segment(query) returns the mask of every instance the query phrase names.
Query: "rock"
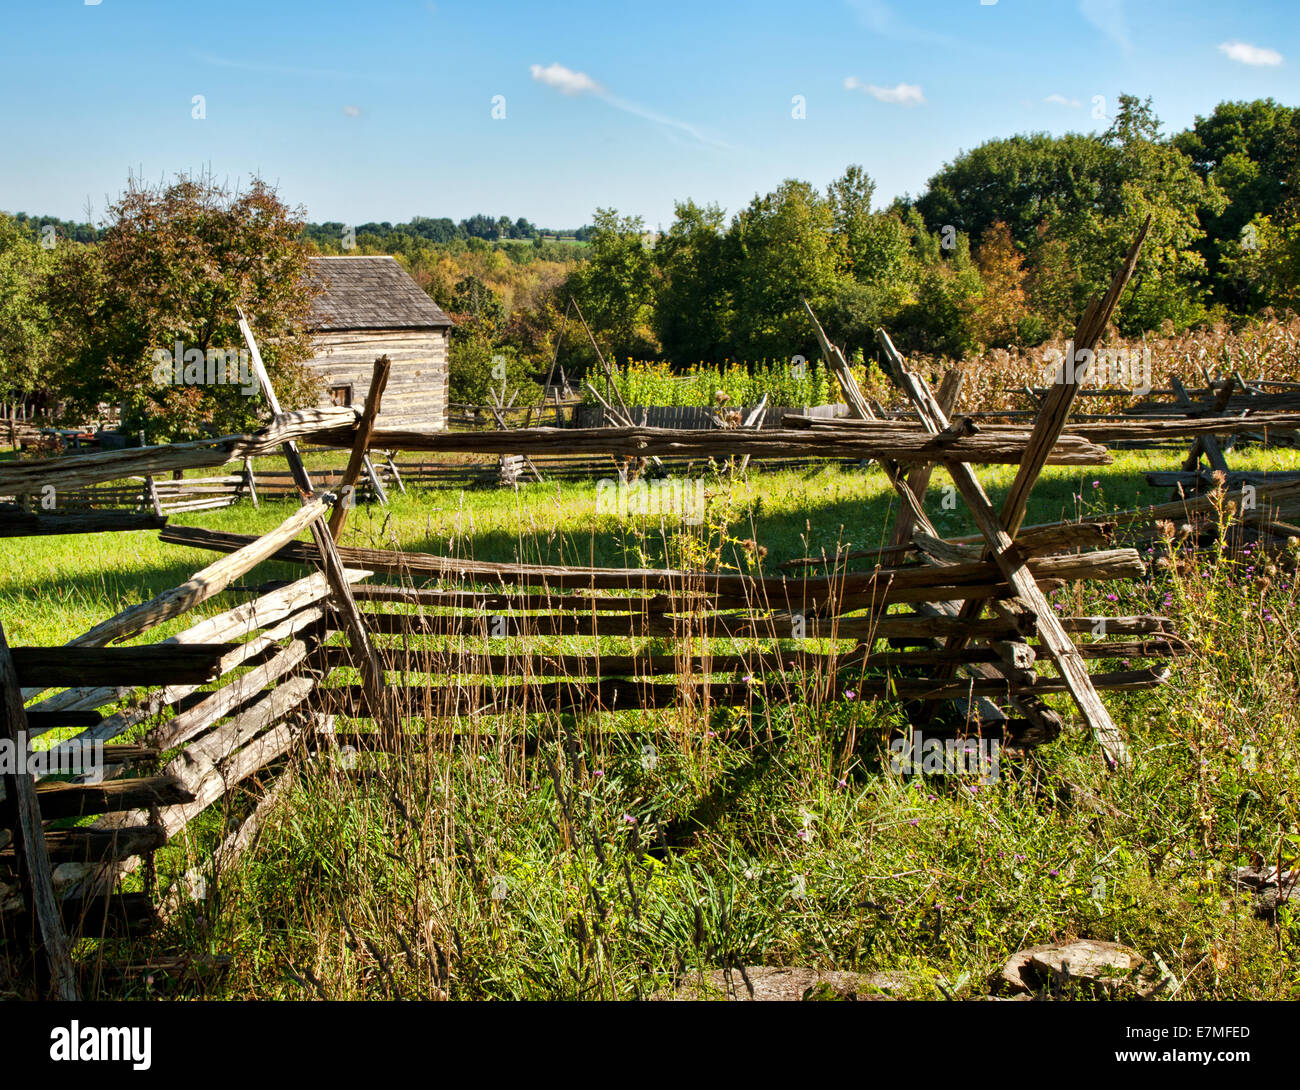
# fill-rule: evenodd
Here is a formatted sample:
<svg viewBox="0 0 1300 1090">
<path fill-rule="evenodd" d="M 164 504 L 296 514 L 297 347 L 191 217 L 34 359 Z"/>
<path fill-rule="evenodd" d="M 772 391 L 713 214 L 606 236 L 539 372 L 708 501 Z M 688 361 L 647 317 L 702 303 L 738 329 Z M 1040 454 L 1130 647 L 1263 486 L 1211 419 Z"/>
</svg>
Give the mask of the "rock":
<svg viewBox="0 0 1300 1090">
<path fill-rule="evenodd" d="M 913 979 L 901 972 L 882 971 L 863 975 L 859 977 L 859 991 L 869 991 L 892 995 L 907 993 L 913 986 Z"/>
<path fill-rule="evenodd" d="M 1136 951 L 1120 944 L 1099 940 L 1081 939 L 1074 942 L 1046 944 L 1019 951 L 1010 958 L 1000 971 L 994 983 L 1014 993 L 1035 993 L 1071 987 L 1112 992 L 1135 984 L 1146 962 Z"/>
<path fill-rule="evenodd" d="M 684 1000 L 719 999 L 734 1001 L 876 1001 L 892 998 L 910 987 L 911 982 L 904 974 L 893 972 L 862 974 L 851 972 L 800 967 L 748 966 L 743 970 L 714 970 L 705 974 L 702 981 L 685 983 L 670 998 Z"/>
<path fill-rule="evenodd" d="M 1254 894 L 1254 910 L 1257 916 L 1267 919 L 1274 917 L 1278 907 L 1289 899 L 1298 879 L 1300 872 L 1291 870 L 1279 872 L 1278 867 L 1241 866 L 1234 871 L 1230 879 L 1238 887 L 1249 890 Z"/>
</svg>

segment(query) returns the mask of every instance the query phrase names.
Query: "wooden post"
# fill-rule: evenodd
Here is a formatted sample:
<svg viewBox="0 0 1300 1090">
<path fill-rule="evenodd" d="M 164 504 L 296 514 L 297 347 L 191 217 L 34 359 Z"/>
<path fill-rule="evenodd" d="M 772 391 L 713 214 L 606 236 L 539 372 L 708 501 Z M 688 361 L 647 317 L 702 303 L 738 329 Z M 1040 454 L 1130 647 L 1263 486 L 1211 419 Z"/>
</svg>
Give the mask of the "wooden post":
<svg viewBox="0 0 1300 1090">
<path fill-rule="evenodd" d="M 1127 761 L 1127 752 L 1118 729 L 1098 695 L 1085 664 L 1037 582 L 969 464 L 962 462 L 947 462 L 946 467 L 971 512 L 995 562 L 1020 603 L 1036 616 L 1039 637 L 1049 652 L 1082 715 L 1112 765 Z M 936 434 L 948 428 L 948 420 L 921 377 L 907 371 L 886 332 L 877 330 L 877 340 L 898 381 L 913 402 L 927 429 Z"/>
<path fill-rule="evenodd" d="M 950 417 L 958 402 L 965 375 L 965 366 L 959 363 L 946 372 L 940 386 L 937 396 L 938 403 L 945 415 Z M 923 505 L 934 466 L 928 464 L 913 468 L 904 478 L 907 487 Z M 893 545 L 904 545 L 910 543 L 914 526 L 914 519 L 909 509 L 904 508 L 899 511 L 889 543 Z"/>
<path fill-rule="evenodd" d="M 805 298 L 803 304 L 812 322 L 826 364 L 838 378 L 851 412 L 856 418 L 864 420 L 875 420 L 875 415 L 864 399 L 841 352 L 829 340 L 811 307 Z M 941 536 L 922 508 L 921 499 L 904 479 L 902 468 L 891 459 L 878 459 L 879 463 L 891 484 L 899 494 L 911 517 L 910 522 L 932 536 L 937 537 Z"/>
<path fill-rule="evenodd" d="M 1010 537 L 1014 538 L 1023 522 L 1030 493 L 1065 425 L 1066 419 L 1079 389 L 1078 376 L 1073 367 L 1074 360 L 1067 360 L 1068 372 L 1046 392 L 1028 447 L 1001 510 L 1001 521 Z M 1150 227 L 1151 219 L 1149 214 L 1101 302 L 1094 300 L 1087 309 L 1076 330 L 1073 345 L 1075 351 L 1095 349 L 1135 268 L 1139 252 Z"/>
<path fill-rule="evenodd" d="M 255 510 L 260 507 L 259 501 L 256 488 L 255 476 L 252 467 L 251 459 L 244 457 L 243 462 L 244 479 L 248 488 Z"/>
<path fill-rule="evenodd" d="M 153 475 L 148 475 L 145 479 L 147 497 L 153 508 L 155 515 L 160 517 L 164 515 L 164 512 Z"/>
<path fill-rule="evenodd" d="M 366 455 L 380 409 L 382 397 L 391 369 L 391 362 L 385 354 L 375 361 L 363 412 L 357 428 L 357 434 L 341 482 L 341 500 L 335 507 L 329 521 L 329 529 L 334 542 L 339 540 L 351 505 L 355 502 L 355 488 L 364 464 L 368 462 Z M 372 486 L 375 479 L 371 469 Z"/>
<path fill-rule="evenodd" d="M 1209 434 L 1197 435 L 1181 467 L 1183 471 L 1197 472 L 1202 452 L 1210 464 L 1211 469 L 1228 473 L 1229 469 L 1222 450 L 1216 438 Z M 1223 384 L 1217 393 L 1211 412 L 1211 416 L 1219 416 L 1225 411 L 1234 390 L 1235 377 L 1230 377 Z M 1171 376 L 1171 386 L 1180 405 L 1189 409 L 1193 408 L 1193 403 L 1184 386 L 1177 376 Z M 1184 498 L 1184 490 L 1180 484 L 1175 486 L 1170 497 L 1171 501 Z M 1193 482 L 1193 491 L 1200 492 L 1199 483 Z"/>
<path fill-rule="evenodd" d="M 1077 650 L 1064 633 L 1041 590 L 1023 568 L 1023 558 L 1010 546 L 1023 523 L 1029 494 L 1065 427 L 1066 419 L 1081 384 L 1071 358 L 1056 383 L 1045 393 L 1019 469 L 998 518 L 989 518 L 986 495 L 967 463 L 949 465 L 955 482 L 972 511 L 995 559 L 1022 600 L 1017 608 L 1027 607 L 1040 614 L 1044 643 L 1052 654 L 1078 706 L 1112 763 L 1126 760 L 1126 751 L 1115 725 L 1098 697 Z M 1152 222 L 1149 215 L 1102 299 L 1092 299 L 1077 327 L 1071 344 L 1074 352 L 1094 350 L 1135 268 L 1138 254 Z M 925 383 L 909 372 L 884 331 L 877 330 L 877 342 L 895 378 L 910 397 L 928 429 L 947 427 L 946 414 L 938 410 Z M 965 620 L 975 619 L 982 611 L 982 603 L 966 602 L 959 615 Z M 962 645 L 962 640 L 949 640 L 950 650 Z M 1010 573 L 1019 559 L 1020 570 L 1013 579 Z"/>
<path fill-rule="evenodd" d="M 1045 737 L 1055 737 L 1061 726 L 1059 717 L 1039 701 L 1028 697 L 1018 697 L 1010 700 Z M 1014 657 L 1026 644 L 1014 644 L 1003 658 L 1003 664 L 970 664 L 967 669 L 973 676 L 993 679 L 1005 677 L 1014 681 L 1030 681 L 1033 677 L 1014 665 Z M 924 503 L 934 463 L 913 467 L 905 476 L 900 476 L 896 485 L 903 499 L 913 495 L 918 506 Z M 937 398 L 944 415 L 951 415 L 959 399 L 965 375 L 964 365 L 957 364 L 945 373 Z M 890 541 L 893 546 L 911 545 L 916 521 L 906 503 L 897 515 Z M 960 603 L 935 601 L 918 605 L 918 611 L 938 616 L 959 617 L 962 608 Z M 976 702 L 980 719 L 988 721 L 1005 721 L 1005 713 L 985 697 Z M 957 701 L 967 719 L 971 714 L 970 701 L 965 698 Z M 935 648 L 943 645 L 934 641 Z M 933 541 L 934 535 L 925 535 Z"/>
<path fill-rule="evenodd" d="M 521 465 L 526 466 L 540 484 L 545 481 L 542 475 L 527 455 L 503 455 L 499 459 L 499 474 L 502 485 L 517 486 Z M 518 390 L 507 405 L 503 400 L 505 384 L 503 379 L 503 391 L 500 396 L 492 387 L 488 390 L 491 401 L 489 408 L 494 418 L 496 426 L 499 430 L 505 431 L 509 429 L 504 413 L 512 406 L 518 395 Z"/>
<path fill-rule="evenodd" d="M 382 505 L 387 505 L 388 501 L 387 493 L 368 453 L 363 456 L 363 468 L 375 498 Z"/>
<path fill-rule="evenodd" d="M 852 415 L 860 419 L 874 419 L 875 415 L 867 404 L 854 378 L 850 367 L 842 352 L 830 342 L 807 300 L 803 298 L 802 303 L 812 322 L 825 362 L 837 379 Z"/>
<path fill-rule="evenodd" d="M 397 725 L 396 717 L 390 715 L 382 663 L 370 639 L 368 630 L 352 595 L 348 579 L 335 542 L 323 517 L 317 516 L 311 520 L 310 526 L 320 554 L 321 565 L 348 633 L 350 646 L 358 663 L 371 713 L 382 726 Z M 275 418 L 283 415 L 251 330 L 241 309 L 238 322 L 249 348 L 252 366 Z M 312 482 L 294 442 L 286 439 L 281 448 L 302 496 L 304 505 L 310 504 L 313 493 Z M 354 450 L 365 450 L 365 444 L 354 444 Z"/>
<path fill-rule="evenodd" d="M 605 373 L 606 380 L 607 394 L 612 394 L 612 398 L 617 400 L 624 417 L 630 425 L 632 421 L 630 412 L 621 394 L 613 380 L 612 369 L 604 357 L 586 320 L 577 301 L 570 296 L 575 311 L 588 335 L 591 344 Z"/>
<path fill-rule="evenodd" d="M 765 393 L 760 402 L 744 420 L 742 427 L 746 429 L 760 430 L 766 417 L 768 394 Z M 747 471 L 752 455 L 746 453 L 739 468 L 742 474 Z"/>
<path fill-rule="evenodd" d="M 64 931 L 53 886 L 51 866 L 33 777 L 21 768 L 3 778 L 6 789 L 5 800 L 0 806 L 13 825 L 14 845 L 19 861 L 19 873 L 34 912 L 56 992 L 61 1000 L 79 1000 L 67 938 Z M 0 740 L 13 747 L 14 761 L 26 764 L 29 730 L 16 670 L 4 632 L 0 627 Z"/>
<path fill-rule="evenodd" d="M 389 450 L 384 452 L 385 456 L 385 463 L 392 476 L 393 481 L 397 484 L 399 490 L 402 494 L 406 495 L 406 489 L 399 471 L 394 459 L 394 451 Z"/>
</svg>

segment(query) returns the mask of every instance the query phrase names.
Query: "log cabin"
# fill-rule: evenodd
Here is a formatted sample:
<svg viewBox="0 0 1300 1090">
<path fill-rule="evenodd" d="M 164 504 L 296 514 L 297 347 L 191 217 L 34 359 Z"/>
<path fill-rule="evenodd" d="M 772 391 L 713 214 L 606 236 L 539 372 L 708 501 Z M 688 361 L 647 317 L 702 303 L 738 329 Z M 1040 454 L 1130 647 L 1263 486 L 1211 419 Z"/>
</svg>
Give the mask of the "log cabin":
<svg viewBox="0 0 1300 1090">
<path fill-rule="evenodd" d="M 445 428 L 448 397 L 448 350 L 452 321 L 391 256 L 328 256 L 310 258 L 310 275 L 324 288 L 312 304 L 311 329 L 315 351 L 309 364 L 322 380 L 321 406 L 363 405 L 376 359 L 387 354 L 392 365 L 380 412 L 380 427 L 427 430 Z"/>
</svg>

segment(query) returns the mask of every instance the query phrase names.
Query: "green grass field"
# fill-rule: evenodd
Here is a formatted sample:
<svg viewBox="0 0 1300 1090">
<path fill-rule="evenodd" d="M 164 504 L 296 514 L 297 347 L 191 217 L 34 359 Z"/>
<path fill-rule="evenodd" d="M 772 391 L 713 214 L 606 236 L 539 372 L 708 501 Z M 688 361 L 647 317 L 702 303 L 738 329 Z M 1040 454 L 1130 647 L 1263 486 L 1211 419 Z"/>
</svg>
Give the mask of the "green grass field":
<svg viewBox="0 0 1300 1090">
<path fill-rule="evenodd" d="M 666 544 L 653 528 L 623 526 L 615 516 L 599 514 L 593 484 L 529 484 L 517 490 L 415 491 L 405 496 L 395 493 L 390 507 L 359 507 L 348 523 L 342 545 L 407 549 L 486 560 L 626 566 L 667 560 Z M 116 534 L 0 540 L 0 611 L 13 644 L 54 644 L 69 639 L 122 608 L 180 582 L 216 555 L 160 542 L 152 531 Z M 726 492 L 730 516 L 727 537 L 757 542 L 768 550 L 765 565 L 769 570 L 792 557 L 879 546 L 888 534 L 897 505 L 894 492 L 880 471 L 826 469 L 753 475 L 735 484 L 709 481 L 709 492 Z M 1084 470 L 1049 466 L 1032 499 L 1027 520 L 1030 524 L 1164 501 L 1167 496 L 1142 484 L 1141 472 L 1169 468 L 1173 455 L 1154 452 L 1117 452 L 1114 465 Z M 298 507 L 295 501 L 263 502 L 259 510 L 246 501 L 230 509 L 173 515 L 170 523 L 252 534 L 269 531 Z M 958 499 L 950 509 L 942 503 L 947 475 L 935 472 L 929 499 L 936 526 L 955 535 L 976 532 Z M 1267 455 L 1244 452 L 1233 459 L 1242 468 L 1293 468 L 1290 452 Z M 1014 477 L 1014 466 L 990 467 L 981 476 L 995 502 Z M 271 562 L 250 575 L 246 581 L 292 577 L 297 569 Z M 723 550 L 723 564 L 743 565 L 746 556 L 733 546 Z M 228 596 L 207 604 L 212 613 L 228 607 L 236 600 Z M 277 459 L 259 459 L 261 468 L 283 468 Z M 328 455 L 309 459 L 309 464 L 326 464 Z"/>
<path fill-rule="evenodd" d="M 184 984 L 183 994 L 234 997 L 649 997 L 724 964 L 794 964 L 897 973 L 902 994 L 925 998 L 986 993 L 989 978 L 1015 949 L 1064 937 L 1115 939 L 1139 950 L 1175 998 L 1296 998 L 1296 923 L 1289 905 L 1265 920 L 1227 879 L 1235 866 L 1300 854 L 1300 616 L 1293 577 L 1248 557 L 1202 557 L 1164 567 L 1145 580 L 1062 589 L 1055 598 L 1079 613 L 1159 612 L 1172 617 L 1194 645 L 1164 688 L 1103 697 L 1133 747 L 1132 768 L 1110 775 L 1064 700 L 1049 697 L 1071 725 L 1063 739 L 1003 765 L 998 782 L 973 789 L 943 777 L 904 778 L 888 772 L 881 746 L 900 720 L 898 707 L 843 695 L 823 703 L 771 697 L 747 711 L 625 715 L 599 725 L 559 715 L 529 726 L 530 747 L 488 721 L 459 724 L 466 737 L 454 745 L 436 724 L 414 725 L 408 750 L 359 777 L 325 760 L 295 759 L 288 797 L 242 862 L 130 956 L 184 952 L 230 955 L 228 974 Z M 893 517 L 892 493 L 879 470 L 819 470 L 710 480 L 712 523 L 709 534 L 672 534 L 651 520 L 627 523 L 597 512 L 594 485 L 534 485 L 512 491 L 422 492 L 354 512 L 342 542 L 504 561 L 640 566 L 696 560 L 749 571 L 801 555 L 881 544 Z M 59 644 L 122 608 L 180 582 L 214 555 L 131 534 L 0 540 L 0 614 L 11 644 Z M 1177 465 L 1177 453 L 1122 453 L 1100 470 L 1049 469 L 1034 494 L 1030 523 L 1164 501 L 1140 473 Z M 230 814 L 213 813 L 157 860 L 160 886 L 209 852 Z M 288 516 L 291 504 L 242 505 L 172 521 L 257 534 Z M 944 506 L 946 476 L 936 473 L 926 505 L 945 534 L 973 532 L 960 504 Z M 1296 455 L 1243 450 L 1229 456 L 1234 468 L 1296 468 Z M 995 501 L 1011 481 L 1014 466 L 981 473 Z M 292 578 L 301 570 L 270 562 L 244 580 Z M 192 615 L 147 635 L 150 642 L 195 621 Z M 227 593 L 202 607 L 214 613 L 238 600 Z"/>
</svg>

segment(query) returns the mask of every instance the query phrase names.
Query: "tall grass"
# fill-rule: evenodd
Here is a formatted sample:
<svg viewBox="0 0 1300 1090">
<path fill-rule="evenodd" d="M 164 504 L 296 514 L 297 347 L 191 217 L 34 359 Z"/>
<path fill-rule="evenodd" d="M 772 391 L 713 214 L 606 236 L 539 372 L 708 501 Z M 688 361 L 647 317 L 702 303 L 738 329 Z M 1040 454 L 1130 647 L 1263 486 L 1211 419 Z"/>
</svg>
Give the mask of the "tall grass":
<svg viewBox="0 0 1300 1090">
<path fill-rule="evenodd" d="M 882 743 L 905 719 L 897 703 L 859 699 L 849 679 L 757 678 L 749 704 L 731 710 L 688 699 L 672 710 L 584 716 L 513 708 L 499 714 L 442 716 L 433 686 L 385 753 L 368 743 L 369 722 L 336 719 L 336 741 L 302 749 L 281 769 L 287 788 L 250 850 L 149 939 L 113 951 L 137 959 L 177 953 L 230 956 L 227 974 L 185 978 L 180 995 L 272 998 L 644 998 L 672 994 L 714 969 L 773 962 L 892 973 L 905 996 L 980 995 L 1011 952 L 1038 942 L 1084 936 L 1127 942 L 1157 967 L 1172 998 L 1296 998 L 1299 928 L 1289 903 L 1268 919 L 1229 881 L 1235 867 L 1258 860 L 1287 863 L 1300 853 L 1300 612 L 1292 554 L 1220 548 L 1191 555 L 1175 534 L 1151 549 L 1149 579 L 1060 589 L 1052 600 L 1070 613 L 1165 613 L 1191 640 L 1192 654 L 1173 661 L 1170 684 L 1158 690 L 1104 696 L 1134 752 L 1131 770 L 1108 776 L 1087 733 L 1073 725 L 1060 741 L 1003 764 L 1001 779 L 989 785 L 891 773 Z M 710 517 L 700 529 L 597 515 L 591 487 L 538 485 L 517 492 L 429 493 L 353 513 L 344 543 L 415 548 L 482 559 L 611 564 L 693 562 L 717 570 L 770 570 L 790 556 L 879 544 L 890 523 L 890 494 L 879 472 L 820 471 L 710 480 Z M 172 565 L 202 558 L 142 534 L 98 539 L 95 553 L 69 539 L 5 545 L 0 608 L 37 643 L 69 638 L 85 618 L 170 582 Z M 1139 471 L 1169 463 L 1162 454 L 1123 454 L 1102 470 L 1051 469 L 1034 497 L 1031 521 L 1151 501 Z M 573 640 L 487 637 L 442 643 L 384 640 L 393 649 L 427 649 L 419 679 L 465 680 L 474 654 L 575 651 Z M 157 860 L 159 889 L 206 856 L 265 787 L 251 784 Z M 194 520 L 253 532 L 278 522 L 285 512 L 240 507 Z M 38 597 L 81 567 L 80 608 L 70 617 Z M 1295 456 L 1236 451 L 1240 468 L 1290 467 Z M 945 534 L 970 530 L 959 512 L 935 511 Z M 116 575 L 94 581 L 110 546 L 121 559 Z M 995 497 L 1008 485 L 1014 466 L 986 474 Z M 128 994 L 157 994 L 145 977 Z M 1072 724 L 1069 702 L 1049 698 Z"/>
</svg>

